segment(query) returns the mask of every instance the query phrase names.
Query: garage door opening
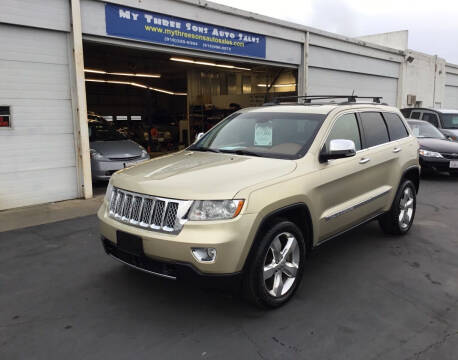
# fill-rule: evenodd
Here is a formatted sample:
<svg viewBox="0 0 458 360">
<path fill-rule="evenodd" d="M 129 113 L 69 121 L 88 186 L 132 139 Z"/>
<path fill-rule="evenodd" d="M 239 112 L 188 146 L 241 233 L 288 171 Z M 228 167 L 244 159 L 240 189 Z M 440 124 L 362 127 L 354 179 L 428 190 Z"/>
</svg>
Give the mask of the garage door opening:
<svg viewBox="0 0 458 360">
<path fill-rule="evenodd" d="M 106 150 L 110 155 L 103 154 L 101 150 L 93 148 L 94 141 L 104 141 L 99 135 L 107 136 L 107 141 L 118 139 L 116 135 L 91 130 L 91 124 L 98 124 L 102 122 L 121 135 L 144 148 L 152 158 L 186 148 L 193 142 L 197 134 L 208 130 L 222 119 L 241 108 L 261 105 L 276 96 L 296 95 L 297 69 L 285 68 L 276 66 L 207 59 L 97 43 L 85 41 L 84 46 L 84 54 L 87 101 L 93 173 L 93 180 L 108 180 L 114 171 L 137 161 L 141 155 L 130 153 L 124 148 Z M 105 164 L 102 168 L 93 169 L 97 158 Z"/>
</svg>

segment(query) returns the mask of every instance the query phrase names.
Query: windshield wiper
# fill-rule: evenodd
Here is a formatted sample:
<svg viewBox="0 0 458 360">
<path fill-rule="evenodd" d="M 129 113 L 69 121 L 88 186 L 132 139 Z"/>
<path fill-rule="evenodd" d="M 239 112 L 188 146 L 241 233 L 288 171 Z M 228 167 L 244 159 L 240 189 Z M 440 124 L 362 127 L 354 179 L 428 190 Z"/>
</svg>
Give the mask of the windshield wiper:
<svg viewBox="0 0 458 360">
<path fill-rule="evenodd" d="M 239 155 L 243 155 L 252 156 L 261 157 L 263 156 L 258 153 L 246 150 L 241 149 L 233 150 L 225 150 L 221 149 L 223 150 L 219 150 L 219 152 L 227 153 L 231 153 Z"/>
<path fill-rule="evenodd" d="M 217 149 L 209 148 L 190 148 L 189 150 L 193 151 L 210 152 L 221 153 L 221 151 Z"/>
</svg>

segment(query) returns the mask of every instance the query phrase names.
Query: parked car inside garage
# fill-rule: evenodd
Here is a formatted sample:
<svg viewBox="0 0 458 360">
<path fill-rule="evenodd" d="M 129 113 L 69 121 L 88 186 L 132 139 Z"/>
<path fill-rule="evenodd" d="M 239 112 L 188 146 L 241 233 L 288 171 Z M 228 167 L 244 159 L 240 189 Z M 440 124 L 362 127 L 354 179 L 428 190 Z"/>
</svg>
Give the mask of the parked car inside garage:
<svg viewBox="0 0 458 360">
<path fill-rule="evenodd" d="M 423 173 L 427 172 L 438 171 L 448 172 L 452 175 L 458 175 L 458 143 L 449 140 L 435 127 L 426 121 L 418 120 L 408 120 L 408 123 L 412 130 L 412 132 L 418 139 L 420 146 L 419 154 L 420 156 L 420 163 Z"/>
<path fill-rule="evenodd" d="M 450 140 L 454 141 L 458 141 L 458 110 L 435 109 L 429 108 L 405 108 L 401 110 L 401 111 L 406 118 L 422 120 L 426 121 L 433 125 L 437 128 Z"/>
<path fill-rule="evenodd" d="M 143 161 L 150 159 L 148 152 L 141 146 L 135 142 L 129 139 L 114 129 L 108 122 L 101 120 L 96 120 L 88 119 L 91 159 L 92 178 L 95 180 L 109 180 L 112 174 L 117 171 Z"/>
</svg>

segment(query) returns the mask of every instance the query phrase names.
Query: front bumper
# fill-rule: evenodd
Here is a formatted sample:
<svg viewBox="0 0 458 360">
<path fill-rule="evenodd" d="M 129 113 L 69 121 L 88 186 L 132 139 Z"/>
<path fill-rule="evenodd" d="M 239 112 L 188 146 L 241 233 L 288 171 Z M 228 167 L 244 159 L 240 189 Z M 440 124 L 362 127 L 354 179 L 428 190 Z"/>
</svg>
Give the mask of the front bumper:
<svg viewBox="0 0 458 360">
<path fill-rule="evenodd" d="M 139 256 L 128 253 L 121 250 L 113 243 L 102 236 L 102 244 L 106 253 L 122 263 L 137 270 L 145 272 L 152 275 L 162 277 L 171 280 L 179 280 L 188 283 L 196 283 L 202 286 L 234 291 L 239 290 L 242 282 L 243 275 L 241 272 L 229 274 L 206 274 L 201 272 L 190 264 L 173 261 L 161 261 L 153 259 L 145 255 Z"/>
<path fill-rule="evenodd" d="M 141 158 L 133 161 L 121 161 L 99 160 L 95 160 L 91 159 L 91 164 L 92 178 L 95 180 L 99 180 L 101 181 L 110 179 L 113 173 L 126 167 L 133 165 L 139 164 L 149 159 L 149 157 L 145 158 Z"/>
<path fill-rule="evenodd" d="M 203 221 L 187 222 L 179 233 L 175 235 L 135 227 L 118 221 L 108 216 L 107 204 L 105 200 L 98 212 L 98 217 L 100 221 L 100 231 L 103 238 L 110 242 L 113 247 L 117 245 L 117 230 L 137 236 L 142 239 L 144 253 L 145 257 L 159 262 L 186 264 L 202 275 L 227 275 L 241 272 L 253 239 L 253 229 L 256 216 L 252 214 L 240 215 L 234 219 L 222 221 Z M 217 252 L 216 259 L 211 263 L 198 262 L 191 253 L 191 247 L 210 247 L 215 248 Z"/>
<path fill-rule="evenodd" d="M 426 157 L 420 156 L 420 164 L 422 169 L 431 170 L 441 172 L 454 172 L 452 173 L 458 172 L 458 168 L 450 168 L 450 162 L 451 160 L 443 158 L 436 158 Z"/>
</svg>

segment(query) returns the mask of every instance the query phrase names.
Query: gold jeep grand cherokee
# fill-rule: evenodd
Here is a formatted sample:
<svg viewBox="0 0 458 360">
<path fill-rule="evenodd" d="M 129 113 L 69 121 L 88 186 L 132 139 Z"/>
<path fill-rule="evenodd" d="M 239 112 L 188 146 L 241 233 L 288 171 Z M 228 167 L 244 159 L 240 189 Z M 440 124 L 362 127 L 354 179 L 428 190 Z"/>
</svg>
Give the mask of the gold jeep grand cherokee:
<svg viewBox="0 0 458 360">
<path fill-rule="evenodd" d="M 106 197 L 98 213 L 103 245 L 108 254 L 131 267 L 166 278 L 191 280 L 196 278 L 226 287 L 238 284 L 249 299 L 264 307 L 278 307 L 290 299 L 300 284 L 307 255 L 314 247 L 358 225 L 377 218 L 383 231 L 390 234 L 402 235 L 408 232 L 414 220 L 419 180 L 418 144 L 398 109 L 380 104 L 380 97 L 364 101 L 354 95 L 323 103 L 324 97 L 298 97 L 303 103 L 284 103 L 279 100 L 261 107 L 240 110 L 220 122 L 187 149 L 122 170 L 114 174 L 108 186 Z"/>
</svg>

